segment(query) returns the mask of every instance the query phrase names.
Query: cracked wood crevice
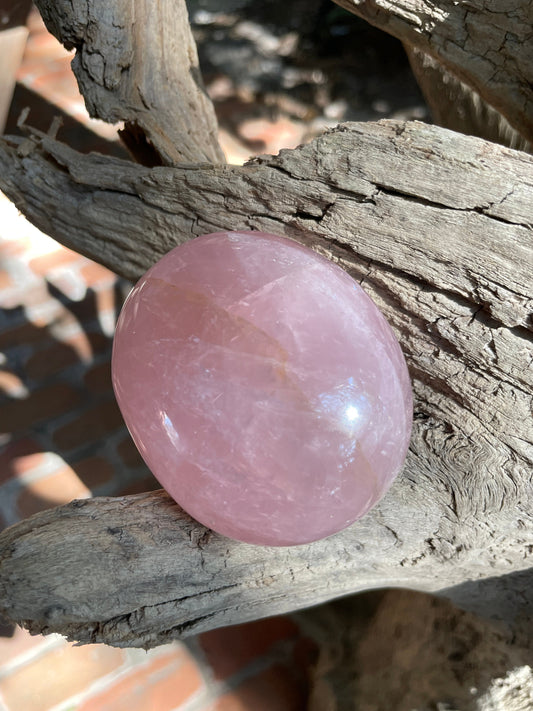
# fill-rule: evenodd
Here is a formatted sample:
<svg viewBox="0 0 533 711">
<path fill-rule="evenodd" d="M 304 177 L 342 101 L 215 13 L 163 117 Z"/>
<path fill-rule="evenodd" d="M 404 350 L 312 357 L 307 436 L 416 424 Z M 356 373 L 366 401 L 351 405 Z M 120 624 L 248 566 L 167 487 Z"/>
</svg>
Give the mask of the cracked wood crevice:
<svg viewBox="0 0 533 711">
<path fill-rule="evenodd" d="M 238 167 L 201 164 L 151 168 L 94 155 L 84 156 L 48 137 L 0 140 L 0 187 L 37 226 L 69 246 L 133 280 L 175 245 L 204 232 L 232 229 L 258 229 L 287 235 L 336 261 L 364 285 L 397 332 L 413 378 L 415 417 L 412 442 L 404 471 L 380 505 L 352 527 L 324 541 L 288 549 L 248 546 L 211 534 L 184 514 L 164 492 L 80 502 L 38 514 L 0 534 L 0 606 L 2 613 L 36 631 L 59 632 L 79 641 L 151 647 L 174 637 L 300 608 L 368 587 L 396 586 L 436 591 L 512 621 L 524 613 L 523 592 L 533 550 L 533 472 L 531 307 L 532 293 L 533 157 L 486 142 L 422 124 L 387 122 L 343 125 L 302 147 Z M 491 584 L 490 603 L 479 592 Z"/>
</svg>

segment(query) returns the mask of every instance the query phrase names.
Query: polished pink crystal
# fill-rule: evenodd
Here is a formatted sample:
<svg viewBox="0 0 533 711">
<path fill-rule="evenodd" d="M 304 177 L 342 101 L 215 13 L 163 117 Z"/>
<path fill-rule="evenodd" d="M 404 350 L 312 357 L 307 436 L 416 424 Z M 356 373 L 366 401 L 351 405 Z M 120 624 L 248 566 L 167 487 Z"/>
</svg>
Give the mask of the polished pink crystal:
<svg viewBox="0 0 533 711">
<path fill-rule="evenodd" d="M 367 512 L 382 496 L 402 467 L 409 441 L 412 418 L 410 382 L 402 352 L 386 320 L 360 286 L 337 265 L 290 240 L 256 231 L 207 234 L 174 248 L 142 277 L 124 304 L 118 323 L 113 352 L 113 385 L 123 416 L 145 461 L 165 489 L 192 517 L 219 533 L 245 542 L 268 545 L 297 545 L 322 538 L 343 529 Z"/>
</svg>

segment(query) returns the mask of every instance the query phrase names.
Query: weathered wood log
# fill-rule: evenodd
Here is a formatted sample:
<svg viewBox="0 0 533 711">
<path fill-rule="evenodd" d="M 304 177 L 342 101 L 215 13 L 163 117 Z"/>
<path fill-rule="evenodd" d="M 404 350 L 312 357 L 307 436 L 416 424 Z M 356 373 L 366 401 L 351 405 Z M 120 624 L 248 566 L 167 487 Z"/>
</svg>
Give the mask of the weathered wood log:
<svg viewBox="0 0 533 711">
<path fill-rule="evenodd" d="M 533 22 L 533 3 L 529 0 L 518 2 L 511 0 L 471 0 L 469 2 L 454 0 L 333 0 L 339 5 L 363 18 L 372 24 L 433 57 L 458 78 L 477 91 L 482 98 L 503 115 L 516 130 L 529 142 L 533 142 L 533 44 L 530 39 Z"/>
<path fill-rule="evenodd" d="M 404 44 L 414 75 L 430 111 L 433 122 L 440 126 L 466 134 L 480 137 L 519 150 L 533 152 L 533 146 L 514 129 L 506 119 L 473 89 L 444 68 L 442 64 L 426 53 Z"/>
<path fill-rule="evenodd" d="M 0 187 L 33 222 L 68 245 L 133 279 L 174 245 L 203 232 L 228 229 L 260 229 L 288 235 L 339 262 L 366 287 L 395 328 L 409 364 L 415 396 L 415 427 L 405 470 L 379 506 L 347 530 L 324 541 L 288 549 L 248 546 L 212 534 L 187 516 L 162 493 L 80 502 L 39 514 L 0 535 L 0 608 L 4 614 L 36 631 L 56 631 L 83 642 L 153 646 L 177 636 L 294 609 L 367 588 L 399 585 L 465 599 L 463 584 L 482 585 L 485 578 L 497 580 L 486 612 L 504 617 L 525 613 L 519 598 L 530 595 L 526 572 L 509 584 L 509 574 L 530 569 L 533 546 L 533 464 L 531 311 L 533 288 L 533 157 L 489 143 L 421 124 L 386 121 L 375 124 L 346 124 L 299 149 L 257 159 L 242 167 L 220 166 L 145 167 L 96 155 L 82 156 L 49 138 L 0 141 Z"/>
<path fill-rule="evenodd" d="M 139 161 L 150 164 L 206 161 L 218 163 L 225 161 L 218 143 L 217 124 L 212 105 L 205 91 L 199 67 L 196 47 L 190 28 L 185 0 L 137 0 L 133 2 L 109 2 L 104 4 L 95 0 L 37 0 L 37 5 L 49 30 L 69 49 L 76 48 L 76 54 L 72 66 L 91 116 L 113 123 L 126 121 L 126 129 L 122 137 Z"/>
</svg>

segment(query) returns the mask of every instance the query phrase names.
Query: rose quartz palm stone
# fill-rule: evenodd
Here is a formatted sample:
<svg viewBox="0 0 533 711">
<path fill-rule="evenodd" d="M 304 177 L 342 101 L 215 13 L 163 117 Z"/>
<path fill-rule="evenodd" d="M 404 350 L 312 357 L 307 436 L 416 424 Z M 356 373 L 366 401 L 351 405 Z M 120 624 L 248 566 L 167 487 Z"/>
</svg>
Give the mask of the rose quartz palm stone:
<svg viewBox="0 0 533 711">
<path fill-rule="evenodd" d="M 192 516 L 206 526 L 226 536 L 253 544 L 290 545 L 314 541 L 344 529 L 364 514 L 382 497 L 402 467 L 408 446 L 412 420 L 411 390 L 406 364 L 397 341 L 384 317 L 358 284 L 337 265 L 290 240 L 261 232 L 231 232 L 203 235 L 171 250 L 140 279 L 125 303 L 118 322 L 113 351 L 113 382 L 118 402 L 129 429 L 145 461 L 167 492 Z"/>
</svg>

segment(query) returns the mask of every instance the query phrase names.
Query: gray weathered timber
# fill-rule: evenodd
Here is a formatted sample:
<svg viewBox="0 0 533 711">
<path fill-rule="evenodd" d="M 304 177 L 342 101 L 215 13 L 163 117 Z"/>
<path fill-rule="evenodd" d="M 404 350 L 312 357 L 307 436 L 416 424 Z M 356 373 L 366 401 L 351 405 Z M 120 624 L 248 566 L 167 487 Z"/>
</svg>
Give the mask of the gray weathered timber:
<svg viewBox="0 0 533 711">
<path fill-rule="evenodd" d="M 433 122 L 440 126 L 469 135 L 477 136 L 522 151 L 533 152 L 533 146 L 512 127 L 504 116 L 495 109 L 474 90 L 446 69 L 439 61 L 415 48 L 404 44 L 412 70 L 426 102 L 430 110 Z"/>
<path fill-rule="evenodd" d="M 529 141 L 533 142 L 533 3 L 529 0 L 436 0 L 333 0 L 338 4 L 392 35 L 434 57 L 456 76 L 477 91 L 481 97 L 501 113 L 518 132 Z"/>
<path fill-rule="evenodd" d="M 203 232 L 230 229 L 261 229 L 287 235 L 333 259 L 360 281 L 379 305 L 397 333 L 409 365 L 415 397 L 414 431 L 405 469 L 383 501 L 361 521 L 327 540 L 292 548 L 255 547 L 227 540 L 196 524 L 162 493 L 78 502 L 35 515 L 0 534 L 0 611 L 36 631 L 59 632 L 82 642 L 153 646 L 179 636 L 303 607 L 355 591 L 390 585 L 438 592 L 503 618 L 531 621 L 531 608 L 520 601 L 530 596 L 533 543 L 533 463 L 531 310 L 533 293 L 533 156 L 424 124 L 386 121 L 375 124 L 346 124 L 303 147 L 255 160 L 243 167 L 194 165 L 151 169 L 100 156 L 82 156 L 49 138 L 0 141 L 0 187 L 35 224 L 71 247 L 133 279 L 175 245 Z M 474 592 L 490 578 L 490 602 Z"/>
<path fill-rule="evenodd" d="M 125 141 L 138 157 L 147 156 L 155 149 L 156 159 L 166 165 L 195 161 L 224 162 L 223 153 L 218 144 L 217 123 L 212 104 L 205 91 L 199 67 L 196 47 L 190 28 L 185 0 L 135 0 L 118 0 L 104 3 L 94 0 L 37 0 L 37 5 L 49 30 L 69 49 L 76 48 L 76 54 L 72 66 L 90 115 L 111 123 L 126 121 Z"/>
</svg>

